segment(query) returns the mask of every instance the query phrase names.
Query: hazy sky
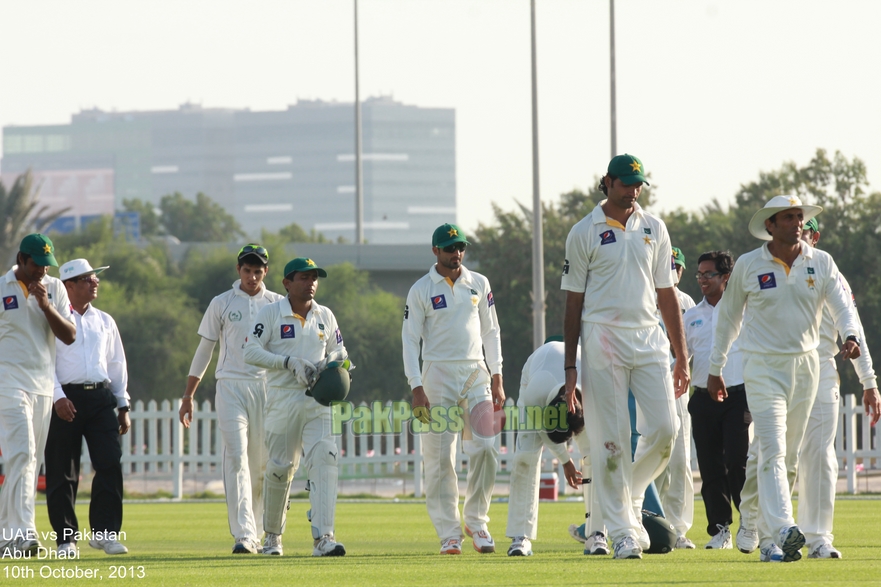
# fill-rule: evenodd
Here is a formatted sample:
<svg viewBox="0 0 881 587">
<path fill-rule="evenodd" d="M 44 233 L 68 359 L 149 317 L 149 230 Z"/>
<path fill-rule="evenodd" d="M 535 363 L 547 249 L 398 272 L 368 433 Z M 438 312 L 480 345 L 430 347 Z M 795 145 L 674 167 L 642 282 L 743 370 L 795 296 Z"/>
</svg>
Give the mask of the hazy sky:
<svg viewBox="0 0 881 587">
<path fill-rule="evenodd" d="M 729 203 L 739 186 L 790 160 L 804 165 L 818 146 L 865 160 L 874 189 L 881 187 L 881 0 L 616 0 L 619 123 L 618 150 L 638 155 L 653 175 L 659 207 L 696 209 L 713 197 Z M 0 0 L 0 41 L 4 86 L 0 94 L 0 125 L 66 123 L 79 109 L 96 107 L 107 110 L 175 109 L 187 100 L 208 107 L 283 109 L 300 98 L 351 101 L 354 95 L 353 0 L 128 0 Z M 407 104 L 457 109 L 457 193 L 460 223 L 467 230 L 490 218 L 492 201 L 509 210 L 518 202 L 532 203 L 529 0 L 360 0 L 361 98 L 386 93 Z M 537 0 L 541 196 L 548 201 L 573 188 L 587 189 L 610 159 L 608 0 Z"/>
</svg>

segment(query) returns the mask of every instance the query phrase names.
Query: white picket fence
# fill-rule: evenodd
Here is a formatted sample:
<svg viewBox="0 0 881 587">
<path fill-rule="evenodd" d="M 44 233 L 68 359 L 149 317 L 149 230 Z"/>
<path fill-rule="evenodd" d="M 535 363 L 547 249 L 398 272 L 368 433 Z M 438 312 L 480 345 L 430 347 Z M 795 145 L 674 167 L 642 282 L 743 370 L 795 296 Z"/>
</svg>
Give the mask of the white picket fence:
<svg viewBox="0 0 881 587">
<path fill-rule="evenodd" d="M 193 423 L 188 430 L 180 424 L 178 414 L 181 400 L 157 402 L 152 400 L 146 404 L 137 401 L 131 414 L 132 430 L 122 438 L 124 473 L 129 476 L 143 478 L 170 479 L 174 497 L 183 498 L 183 478 L 196 477 L 218 479 L 222 477 L 222 445 L 216 413 L 207 399 L 195 410 Z M 367 479 L 388 478 L 411 479 L 415 497 L 423 496 L 421 435 L 411 433 L 407 425 L 398 433 L 355 434 L 351 421 L 344 423 L 342 433 L 334 438 L 341 451 L 340 479 Z M 854 395 L 844 395 L 842 400 L 836 447 L 841 473 L 846 476 L 848 493 L 857 494 L 857 475 L 859 471 L 881 470 L 881 444 L 874 428 L 868 426 Z M 502 431 L 496 441 L 500 452 L 499 465 L 500 482 L 505 479 L 511 468 L 515 435 L 513 430 Z M 544 471 L 557 471 L 559 493 L 566 493 L 566 487 L 561 463 L 556 462 L 548 451 L 544 451 L 542 465 Z M 457 459 L 457 468 L 461 475 L 467 470 L 468 456 L 461 451 Z M 92 473 L 84 443 L 83 474 Z M 571 456 L 579 463 L 580 455 L 574 443 L 569 443 Z M 693 457 L 692 468 L 698 470 Z M 505 405 L 514 405 L 510 398 Z"/>
</svg>

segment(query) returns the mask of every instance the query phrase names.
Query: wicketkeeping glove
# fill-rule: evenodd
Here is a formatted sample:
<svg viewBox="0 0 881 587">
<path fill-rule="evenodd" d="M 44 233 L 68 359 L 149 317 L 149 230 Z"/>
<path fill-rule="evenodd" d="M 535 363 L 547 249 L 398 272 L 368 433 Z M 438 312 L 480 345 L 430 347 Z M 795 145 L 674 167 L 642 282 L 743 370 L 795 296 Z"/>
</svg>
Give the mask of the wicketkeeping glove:
<svg viewBox="0 0 881 587">
<path fill-rule="evenodd" d="M 294 357 L 287 357 L 285 361 L 285 367 L 295 375 L 298 383 L 304 387 L 308 387 L 314 378 L 317 372 L 316 366 L 306 360 Z"/>
<path fill-rule="evenodd" d="M 316 375 L 326 369 L 329 363 L 336 363 L 350 372 L 355 369 L 355 367 L 348 358 L 347 354 L 341 350 L 336 350 L 327 355 L 327 356 L 316 365 Z"/>
</svg>

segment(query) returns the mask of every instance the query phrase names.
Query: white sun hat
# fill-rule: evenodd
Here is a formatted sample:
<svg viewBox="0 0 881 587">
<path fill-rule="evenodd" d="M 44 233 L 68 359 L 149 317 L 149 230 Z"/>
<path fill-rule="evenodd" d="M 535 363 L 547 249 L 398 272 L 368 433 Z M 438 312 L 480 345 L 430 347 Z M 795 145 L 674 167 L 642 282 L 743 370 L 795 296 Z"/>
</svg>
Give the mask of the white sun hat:
<svg viewBox="0 0 881 587">
<path fill-rule="evenodd" d="M 805 222 L 819 214 L 824 209 L 820 206 L 808 205 L 802 203 L 799 197 L 794 195 L 780 195 L 773 198 L 761 209 L 754 214 L 749 224 L 749 232 L 758 239 L 769 241 L 773 239 L 765 227 L 765 221 L 778 212 L 794 208 L 798 208 L 802 210 Z"/>
<path fill-rule="evenodd" d="M 85 259 L 75 259 L 65 263 L 59 268 L 60 278 L 63 281 L 71 279 L 84 275 L 92 273 L 97 274 L 109 268 L 109 266 L 104 266 L 96 268 L 92 268 L 89 262 Z"/>
</svg>

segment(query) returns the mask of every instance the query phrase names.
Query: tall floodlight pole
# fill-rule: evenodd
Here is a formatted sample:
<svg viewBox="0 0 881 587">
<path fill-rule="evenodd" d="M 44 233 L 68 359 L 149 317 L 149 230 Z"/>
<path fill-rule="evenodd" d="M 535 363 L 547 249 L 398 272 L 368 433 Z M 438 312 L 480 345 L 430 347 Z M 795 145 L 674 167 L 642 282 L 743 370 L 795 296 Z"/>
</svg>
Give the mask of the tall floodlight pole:
<svg viewBox="0 0 881 587">
<path fill-rule="evenodd" d="M 609 0 L 610 28 L 610 104 L 611 130 L 611 157 L 617 156 L 617 121 L 616 98 L 616 74 L 615 51 L 615 31 L 614 8 L 615 0 Z"/>
<path fill-rule="evenodd" d="M 363 219 L 363 180 L 362 157 L 362 137 L 361 106 L 359 90 L 358 23 L 358 0 L 354 0 L 354 36 L 355 58 L 355 152 L 356 173 L 355 200 L 355 243 L 360 245 L 364 242 Z"/>
<path fill-rule="evenodd" d="M 533 162 L 533 244 L 532 248 L 533 310 L 533 342 L 536 349 L 543 344 L 545 337 L 545 302 L 543 252 L 543 232 L 542 209 L 539 186 L 539 159 L 538 114 L 536 40 L 535 9 L 535 0 L 531 0 L 531 32 L 532 94 L 532 140 Z"/>
</svg>

